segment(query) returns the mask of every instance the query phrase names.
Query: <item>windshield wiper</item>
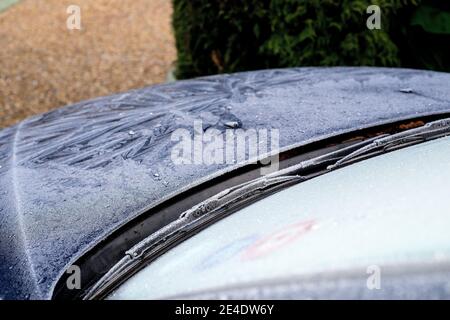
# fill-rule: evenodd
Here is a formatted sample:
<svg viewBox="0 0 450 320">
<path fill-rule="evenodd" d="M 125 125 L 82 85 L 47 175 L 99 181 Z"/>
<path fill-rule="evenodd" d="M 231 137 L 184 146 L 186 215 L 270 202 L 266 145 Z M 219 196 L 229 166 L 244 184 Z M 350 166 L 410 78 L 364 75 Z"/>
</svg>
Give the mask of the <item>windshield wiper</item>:
<svg viewBox="0 0 450 320">
<path fill-rule="evenodd" d="M 220 219 L 229 214 L 232 209 L 238 206 L 243 202 L 249 201 L 276 189 L 281 188 L 309 179 L 314 175 L 318 175 L 320 171 L 326 170 L 327 165 L 334 163 L 342 157 L 371 143 L 375 138 L 370 138 L 332 152 L 307 160 L 290 167 L 227 189 L 207 199 L 190 209 L 180 214 L 179 218 L 144 239 L 126 252 L 123 258 L 111 269 L 84 295 L 84 299 L 93 299 L 101 297 L 119 281 L 137 269 L 145 261 L 150 261 L 160 255 L 164 250 L 186 237 L 197 229 L 204 227 L 213 221 Z"/>
<path fill-rule="evenodd" d="M 227 215 L 243 202 L 251 200 L 278 188 L 282 188 L 309 179 L 358 160 L 429 140 L 438 138 L 450 134 L 450 118 L 428 123 L 422 127 L 411 129 L 391 135 L 385 134 L 354 143 L 348 146 L 305 161 L 262 177 L 227 189 L 204 201 L 181 214 L 178 219 L 167 225 L 144 239 L 126 252 L 124 257 L 89 290 L 83 299 L 91 299 L 99 297 L 110 289 L 118 281 L 124 278 L 141 266 L 144 261 L 148 262 L 154 259 L 170 247 L 199 229 L 203 228 L 210 223 Z"/>
<path fill-rule="evenodd" d="M 342 166 L 355 161 L 373 156 L 377 154 L 384 153 L 437 138 L 450 134 L 450 119 L 446 118 L 428 123 L 421 127 L 411 129 L 398 133 L 377 138 L 367 145 L 345 156 L 328 167 L 329 170 L 335 169 Z"/>
<path fill-rule="evenodd" d="M 84 299 L 94 299 L 102 296 L 110 287 L 116 281 L 123 278 L 143 262 L 148 260 L 157 256 L 167 248 L 181 240 L 197 228 L 202 227 L 208 222 L 221 218 L 228 213 L 229 209 L 243 201 L 256 197 L 260 194 L 277 187 L 303 180 L 305 179 L 299 175 L 279 176 L 263 177 L 225 190 L 182 213 L 178 219 L 167 225 L 143 240 L 126 252 L 124 257 L 94 285 L 84 297 Z"/>
</svg>

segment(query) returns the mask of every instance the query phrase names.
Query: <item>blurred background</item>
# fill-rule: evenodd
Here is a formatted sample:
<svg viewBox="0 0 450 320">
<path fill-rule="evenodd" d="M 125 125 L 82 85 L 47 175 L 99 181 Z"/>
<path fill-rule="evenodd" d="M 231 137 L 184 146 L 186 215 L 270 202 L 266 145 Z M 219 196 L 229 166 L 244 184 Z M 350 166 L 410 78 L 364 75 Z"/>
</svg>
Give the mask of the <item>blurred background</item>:
<svg viewBox="0 0 450 320">
<path fill-rule="evenodd" d="M 0 127 L 5 127 L 33 114 L 39 113 L 74 102 L 166 81 L 167 74 L 176 59 L 176 52 L 171 25 L 172 5 L 170 0 L 24 0 L 20 1 L 0 0 L 0 71 Z M 81 8 L 81 30 L 68 30 L 66 22 L 69 16 L 67 7 L 74 4 Z"/>
<path fill-rule="evenodd" d="M 0 128 L 13 124 L 28 116 L 78 101 L 167 81 L 213 74 L 270 68 L 304 66 L 372 66 L 403 67 L 444 71 L 450 72 L 450 1 L 445 0 L 229 0 L 6 0 L 0 0 Z M 71 5 L 78 5 L 81 11 L 81 30 L 68 30 L 66 23 L 68 17 L 67 8 Z M 381 21 L 380 29 L 368 30 L 366 22 L 370 15 L 366 10 L 369 5 L 379 5 Z"/>
</svg>

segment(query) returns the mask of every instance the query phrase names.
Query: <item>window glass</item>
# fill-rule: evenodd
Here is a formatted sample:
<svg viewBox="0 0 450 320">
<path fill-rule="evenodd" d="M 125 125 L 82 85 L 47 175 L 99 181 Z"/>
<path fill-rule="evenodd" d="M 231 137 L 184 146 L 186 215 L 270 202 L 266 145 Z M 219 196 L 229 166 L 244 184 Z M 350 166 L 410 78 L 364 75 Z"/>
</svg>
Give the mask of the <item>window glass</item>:
<svg viewBox="0 0 450 320">
<path fill-rule="evenodd" d="M 167 252 L 127 281 L 111 295 L 109 299 L 146 299 L 172 297 L 237 285 L 297 277 L 325 272 L 334 272 L 350 270 L 366 273 L 367 267 L 373 265 L 377 266 L 422 263 L 438 263 L 450 259 L 450 199 L 449 192 L 450 170 L 450 138 L 447 137 L 403 149 L 357 163 L 293 186 L 253 204 L 216 223 Z"/>
</svg>

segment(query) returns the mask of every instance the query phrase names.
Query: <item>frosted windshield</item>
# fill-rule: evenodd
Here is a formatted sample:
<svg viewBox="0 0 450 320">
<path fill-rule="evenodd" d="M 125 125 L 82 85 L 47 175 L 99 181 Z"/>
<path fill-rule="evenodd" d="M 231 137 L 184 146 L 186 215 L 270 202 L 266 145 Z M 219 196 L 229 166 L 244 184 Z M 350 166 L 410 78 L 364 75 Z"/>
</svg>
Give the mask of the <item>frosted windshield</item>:
<svg viewBox="0 0 450 320">
<path fill-rule="evenodd" d="M 446 137 L 386 154 L 351 165 L 296 185 L 257 202 L 216 223 L 167 252 L 128 280 L 111 295 L 109 299 L 153 299 L 171 297 L 249 283 L 299 277 L 325 272 L 356 270 L 365 273 L 368 266 L 375 265 L 379 266 L 412 263 L 447 261 L 450 257 L 450 199 L 449 192 L 450 170 L 450 138 Z"/>
</svg>

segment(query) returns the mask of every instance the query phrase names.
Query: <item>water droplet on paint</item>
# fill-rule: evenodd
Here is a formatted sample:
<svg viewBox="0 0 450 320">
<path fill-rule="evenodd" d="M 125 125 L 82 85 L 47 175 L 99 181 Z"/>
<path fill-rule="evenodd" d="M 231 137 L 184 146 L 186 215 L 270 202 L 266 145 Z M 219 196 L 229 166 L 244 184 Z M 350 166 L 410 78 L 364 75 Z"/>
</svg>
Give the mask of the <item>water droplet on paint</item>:
<svg viewBox="0 0 450 320">
<path fill-rule="evenodd" d="M 238 122 L 236 121 L 228 121 L 230 122 L 226 122 L 225 125 L 226 126 L 230 128 L 238 128 L 240 126 Z"/>
<path fill-rule="evenodd" d="M 403 88 L 399 90 L 400 92 L 405 93 L 413 93 L 414 91 L 413 89 L 409 88 Z"/>
</svg>

